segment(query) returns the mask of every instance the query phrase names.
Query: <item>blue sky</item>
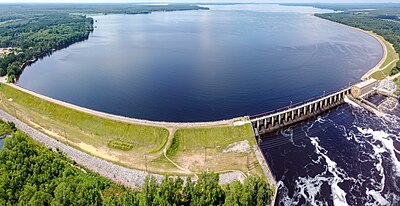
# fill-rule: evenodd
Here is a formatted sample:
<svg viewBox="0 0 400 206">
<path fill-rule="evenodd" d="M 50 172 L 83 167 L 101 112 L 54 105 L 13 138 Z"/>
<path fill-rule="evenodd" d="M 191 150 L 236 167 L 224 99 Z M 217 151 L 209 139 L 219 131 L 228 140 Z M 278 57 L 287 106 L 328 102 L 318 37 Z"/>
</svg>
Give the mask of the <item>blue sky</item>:
<svg viewBox="0 0 400 206">
<path fill-rule="evenodd" d="M 72 2 L 76 3 L 95 2 L 105 3 L 116 2 L 114 3 L 121 2 L 127 3 L 142 2 L 163 2 L 161 3 L 170 2 L 198 2 L 202 3 L 215 2 L 254 2 L 277 3 L 281 3 L 285 2 L 298 3 L 310 2 L 317 3 L 317 2 L 324 3 L 331 3 L 335 2 L 340 3 L 368 3 L 375 2 L 382 3 L 387 2 L 400 3 L 400 0 L 0 0 L 0 3 L 18 3 L 27 2 L 31 3 L 46 2 L 50 2 L 63 3 Z"/>
</svg>

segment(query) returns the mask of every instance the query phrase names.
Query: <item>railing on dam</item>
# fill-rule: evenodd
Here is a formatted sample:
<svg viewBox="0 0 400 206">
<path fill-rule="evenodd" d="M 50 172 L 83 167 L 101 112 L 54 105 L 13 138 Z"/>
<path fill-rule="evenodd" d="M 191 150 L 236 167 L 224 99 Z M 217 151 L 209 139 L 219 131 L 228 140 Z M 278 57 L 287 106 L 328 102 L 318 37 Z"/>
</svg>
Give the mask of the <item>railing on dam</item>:
<svg viewBox="0 0 400 206">
<path fill-rule="evenodd" d="M 309 118 L 315 116 L 344 102 L 345 96 L 351 94 L 351 87 L 348 87 L 341 90 L 317 97 L 313 98 L 294 104 L 271 111 L 258 114 L 250 116 L 250 120 L 256 130 L 260 134 L 262 134 L 270 132 L 280 128 Z"/>
</svg>

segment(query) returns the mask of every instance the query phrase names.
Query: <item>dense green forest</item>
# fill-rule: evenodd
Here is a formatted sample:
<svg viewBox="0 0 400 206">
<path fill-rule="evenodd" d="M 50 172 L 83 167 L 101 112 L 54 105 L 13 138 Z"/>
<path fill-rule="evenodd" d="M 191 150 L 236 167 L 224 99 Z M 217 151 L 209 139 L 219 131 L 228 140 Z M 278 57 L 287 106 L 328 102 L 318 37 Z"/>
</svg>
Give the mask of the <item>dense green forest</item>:
<svg viewBox="0 0 400 206">
<path fill-rule="evenodd" d="M 4 148 L 0 151 L 0 205 L 102 205 L 197 205 L 253 205 L 264 206 L 270 199 L 273 192 L 265 180 L 255 177 L 248 177 L 244 183 L 236 182 L 222 186 L 218 185 L 219 175 L 210 173 L 201 175 L 196 183 L 189 180 L 185 185 L 182 179 L 165 178 L 160 184 L 154 179 L 148 179 L 142 190 L 136 191 L 117 185 L 104 178 L 81 167 L 58 151 L 53 151 L 33 141 L 30 137 L 16 129 L 13 123 L 6 123 L 0 120 L 0 136 L 7 134 L 12 136 L 5 138 Z"/>
<path fill-rule="evenodd" d="M 85 16 L 88 14 L 104 14 L 115 13 L 138 14 L 147 14 L 156 11 L 169 11 L 184 10 L 207 9 L 202 7 L 183 4 L 161 5 L 146 5 L 124 4 L 0 4 L 0 48 L 13 47 L 13 52 L 0 58 L 0 76 L 8 75 L 10 81 L 14 81 L 16 76 L 21 73 L 25 63 L 29 61 L 33 62 L 37 58 L 49 53 L 54 49 L 68 46 L 74 43 L 88 38 L 89 34 L 93 29 L 93 19 Z"/>
<path fill-rule="evenodd" d="M 400 53 L 400 4 L 309 4 L 317 7 L 327 9 L 341 10 L 344 12 L 334 13 L 330 13 L 316 14 L 316 16 L 347 25 L 369 31 L 372 31 L 382 36 L 388 41 L 392 43 L 397 53 Z M 392 75 L 400 72 L 400 60 L 396 67 L 392 69 L 391 73 Z"/>
<path fill-rule="evenodd" d="M 325 3 L 321 2 L 317 2 L 315 3 L 283 3 L 280 5 L 291 6 L 307 6 L 319 8 L 324 9 L 328 9 L 336 11 L 347 11 L 376 9 L 383 9 L 392 8 L 390 9 L 396 8 L 400 8 L 400 3 L 370 3 L 361 3 L 357 2 L 349 3 L 335 3 L 329 2 Z"/>
</svg>

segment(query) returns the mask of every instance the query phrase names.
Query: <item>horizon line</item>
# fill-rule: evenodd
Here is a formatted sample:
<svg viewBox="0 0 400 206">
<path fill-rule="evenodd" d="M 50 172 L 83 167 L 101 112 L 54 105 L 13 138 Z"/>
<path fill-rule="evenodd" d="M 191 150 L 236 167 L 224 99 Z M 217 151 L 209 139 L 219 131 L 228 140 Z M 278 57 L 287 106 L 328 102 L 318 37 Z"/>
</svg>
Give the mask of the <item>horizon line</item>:
<svg viewBox="0 0 400 206">
<path fill-rule="evenodd" d="M 400 4 L 400 2 L 387 1 L 385 2 L 380 1 L 360 2 L 316 2 L 305 1 L 303 2 L 284 1 L 280 2 L 265 2 L 243 1 L 224 1 L 212 2 L 204 1 L 206 2 L 192 1 L 152 1 L 148 2 L 134 1 L 118 1 L 120 2 L 112 1 L 89 1 L 91 0 L 85 1 L 66 1 L 62 2 L 54 0 L 46 1 L 41 2 L 37 1 L 32 2 L 26 1 L 4 2 L 0 1 L 0 4 Z"/>
</svg>

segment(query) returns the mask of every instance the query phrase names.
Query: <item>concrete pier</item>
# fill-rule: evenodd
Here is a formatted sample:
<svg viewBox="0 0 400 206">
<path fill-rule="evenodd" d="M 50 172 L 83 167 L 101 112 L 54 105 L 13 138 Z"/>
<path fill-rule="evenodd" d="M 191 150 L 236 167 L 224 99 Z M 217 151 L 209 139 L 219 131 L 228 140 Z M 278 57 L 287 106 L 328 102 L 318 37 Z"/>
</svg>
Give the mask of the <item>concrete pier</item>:
<svg viewBox="0 0 400 206">
<path fill-rule="evenodd" d="M 351 88 L 349 87 L 334 93 L 323 96 L 315 100 L 311 101 L 307 101 L 299 105 L 294 107 L 288 106 L 284 110 L 276 111 L 270 114 L 249 117 L 253 126 L 257 130 L 259 134 L 265 134 L 286 126 L 302 121 L 315 116 L 321 113 L 339 105 L 344 102 L 344 97 L 351 94 Z"/>
<path fill-rule="evenodd" d="M 249 119 L 253 126 L 259 134 L 265 134 L 273 131 L 307 119 L 319 115 L 319 114 L 339 105 L 343 103 L 346 97 L 351 101 L 372 112 L 379 116 L 384 114 L 382 110 L 389 110 L 393 108 L 388 108 L 398 104 L 399 97 L 394 94 L 397 89 L 395 83 L 387 79 L 381 80 L 370 79 L 339 91 L 322 96 L 316 99 L 312 99 L 298 104 L 293 108 L 292 105 L 276 110 L 258 115 L 250 116 Z M 368 97 L 376 93 L 381 94 L 390 98 L 385 104 L 386 105 L 377 106 L 367 101 L 367 97 Z"/>
</svg>

